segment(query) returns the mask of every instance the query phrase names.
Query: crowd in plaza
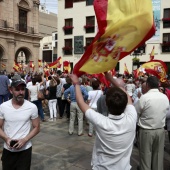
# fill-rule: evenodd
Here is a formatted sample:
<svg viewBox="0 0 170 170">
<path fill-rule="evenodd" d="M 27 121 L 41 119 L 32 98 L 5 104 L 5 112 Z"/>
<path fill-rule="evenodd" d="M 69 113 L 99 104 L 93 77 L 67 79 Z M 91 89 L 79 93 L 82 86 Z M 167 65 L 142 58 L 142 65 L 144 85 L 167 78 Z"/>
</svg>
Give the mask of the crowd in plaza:
<svg viewBox="0 0 170 170">
<path fill-rule="evenodd" d="M 84 124 L 89 124 L 88 137 L 95 137 L 95 141 L 92 156 L 92 169 L 97 170 L 113 170 L 131 170 L 130 159 L 134 144 L 139 150 L 140 161 L 139 170 L 163 170 L 163 160 L 164 152 L 165 132 L 167 129 L 170 141 L 170 112 L 169 108 L 170 92 L 170 85 L 169 81 L 161 83 L 158 78 L 152 75 L 144 74 L 136 79 L 132 74 L 124 75 L 117 73 L 114 76 L 109 73 L 105 73 L 105 79 L 109 82 L 109 86 L 107 86 L 97 78 L 89 75 L 84 75 L 78 78 L 76 75 L 64 73 L 59 70 L 57 71 L 50 71 L 48 75 L 36 72 L 29 72 L 26 74 L 20 74 L 16 72 L 7 74 L 3 71 L 0 72 L 0 136 L 4 141 L 4 148 L 2 156 L 2 163 L 4 170 L 13 168 L 19 170 L 23 168 L 30 169 L 31 161 L 31 153 L 32 145 L 30 139 L 34 137 L 40 130 L 40 123 L 49 122 L 56 122 L 62 119 L 67 119 L 69 124 L 68 132 L 70 136 L 77 131 L 74 128 L 75 124 L 78 123 L 77 136 L 86 135 L 84 129 Z M 45 119 L 45 111 L 48 106 L 50 115 L 48 119 Z M 14 145 L 10 144 L 13 140 Z M 17 154 L 14 157 L 13 153 Z"/>
</svg>

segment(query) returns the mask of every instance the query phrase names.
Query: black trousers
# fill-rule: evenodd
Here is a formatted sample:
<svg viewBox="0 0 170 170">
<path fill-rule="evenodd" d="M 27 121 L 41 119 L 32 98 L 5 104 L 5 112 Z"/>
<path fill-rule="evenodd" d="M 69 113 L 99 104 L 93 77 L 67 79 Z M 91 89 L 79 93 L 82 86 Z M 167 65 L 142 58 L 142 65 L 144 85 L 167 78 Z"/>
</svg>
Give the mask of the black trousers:
<svg viewBox="0 0 170 170">
<path fill-rule="evenodd" d="M 32 147 L 31 147 L 28 149 L 23 151 L 17 152 L 11 152 L 8 150 L 4 148 L 3 151 L 1 159 L 2 163 L 2 167 L 3 169 L 1 170 L 30 170 L 31 162 Z"/>
</svg>

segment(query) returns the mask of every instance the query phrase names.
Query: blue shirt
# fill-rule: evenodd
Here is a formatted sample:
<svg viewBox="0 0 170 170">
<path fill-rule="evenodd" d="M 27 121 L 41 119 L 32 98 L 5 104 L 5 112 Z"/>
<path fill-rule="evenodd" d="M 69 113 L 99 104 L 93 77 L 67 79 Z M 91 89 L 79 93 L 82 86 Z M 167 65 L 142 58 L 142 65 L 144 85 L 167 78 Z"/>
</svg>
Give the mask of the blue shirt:
<svg viewBox="0 0 170 170">
<path fill-rule="evenodd" d="M 10 83 L 8 77 L 5 75 L 0 75 L 0 95 L 4 95 L 8 94 L 9 90 L 8 92 L 8 86 L 10 86 Z"/>
<path fill-rule="evenodd" d="M 68 89 L 64 91 L 64 95 L 65 99 L 67 99 L 69 94 L 70 94 L 70 98 L 71 102 L 76 102 L 76 98 L 75 89 L 74 85 L 71 85 Z M 88 93 L 85 87 L 81 85 L 80 87 L 84 100 L 87 100 L 88 98 Z"/>
</svg>

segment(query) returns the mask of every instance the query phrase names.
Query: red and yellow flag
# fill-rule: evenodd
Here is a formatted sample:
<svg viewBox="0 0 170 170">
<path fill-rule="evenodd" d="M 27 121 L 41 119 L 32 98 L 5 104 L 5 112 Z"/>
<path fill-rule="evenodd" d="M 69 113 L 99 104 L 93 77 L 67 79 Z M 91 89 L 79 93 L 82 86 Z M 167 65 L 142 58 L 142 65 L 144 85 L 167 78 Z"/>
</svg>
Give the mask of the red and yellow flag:
<svg viewBox="0 0 170 170">
<path fill-rule="evenodd" d="M 41 68 L 42 66 L 42 60 L 38 60 L 38 67 Z"/>
<path fill-rule="evenodd" d="M 70 73 L 71 69 L 70 62 L 68 61 L 64 61 L 63 64 L 64 72 L 66 73 Z"/>
<path fill-rule="evenodd" d="M 13 69 L 17 72 L 20 72 L 21 71 L 20 68 L 19 64 L 18 64 L 14 61 Z"/>
<path fill-rule="evenodd" d="M 31 67 L 34 71 L 35 65 L 34 67 L 33 61 L 30 61 L 30 69 Z"/>
<path fill-rule="evenodd" d="M 4 68 L 6 68 L 6 65 L 2 63 L 1 62 L 1 67 Z"/>
<path fill-rule="evenodd" d="M 127 67 L 125 63 L 124 66 L 124 75 L 128 76 L 129 74 L 128 68 Z"/>
<path fill-rule="evenodd" d="M 154 45 L 153 48 L 150 54 L 150 61 L 154 59 Z"/>
<path fill-rule="evenodd" d="M 43 63 L 44 68 L 47 68 L 48 70 L 49 66 L 44 60 L 44 65 Z"/>
<path fill-rule="evenodd" d="M 60 57 L 52 63 L 49 64 L 49 68 L 61 68 L 61 57 Z"/>
<path fill-rule="evenodd" d="M 152 60 L 148 62 L 147 62 L 142 65 L 137 69 L 135 74 L 136 77 L 139 76 L 140 72 L 144 72 L 154 75 L 159 78 L 160 81 L 163 82 L 167 81 L 166 77 L 167 67 L 165 63 L 163 61 L 159 60 Z"/>
<path fill-rule="evenodd" d="M 155 32 L 155 28 L 153 19 L 153 15 L 152 4 L 151 0 L 123 0 L 123 2 L 120 0 L 94 0 L 94 7 L 98 24 L 98 28 L 99 30 L 93 41 L 90 46 L 89 46 L 80 60 L 74 67 L 74 73 L 79 76 L 85 73 L 93 74 L 98 73 L 105 72 L 114 68 L 119 60 L 128 55 L 147 40 L 153 36 Z"/>
</svg>

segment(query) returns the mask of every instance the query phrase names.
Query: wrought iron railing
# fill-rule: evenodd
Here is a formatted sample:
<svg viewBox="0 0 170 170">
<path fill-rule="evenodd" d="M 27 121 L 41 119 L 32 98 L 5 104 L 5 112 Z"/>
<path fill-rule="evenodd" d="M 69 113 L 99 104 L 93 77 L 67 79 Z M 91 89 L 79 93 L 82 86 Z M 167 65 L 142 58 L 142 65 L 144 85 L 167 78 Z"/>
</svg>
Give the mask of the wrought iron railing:
<svg viewBox="0 0 170 170">
<path fill-rule="evenodd" d="M 24 27 L 18 24 L 16 24 L 15 27 L 16 30 L 22 32 L 33 34 L 34 34 L 34 28 L 32 27 L 27 27 L 29 26 L 25 27 Z"/>
</svg>

